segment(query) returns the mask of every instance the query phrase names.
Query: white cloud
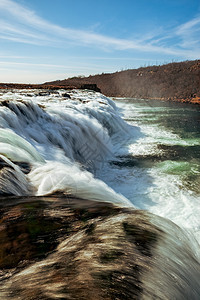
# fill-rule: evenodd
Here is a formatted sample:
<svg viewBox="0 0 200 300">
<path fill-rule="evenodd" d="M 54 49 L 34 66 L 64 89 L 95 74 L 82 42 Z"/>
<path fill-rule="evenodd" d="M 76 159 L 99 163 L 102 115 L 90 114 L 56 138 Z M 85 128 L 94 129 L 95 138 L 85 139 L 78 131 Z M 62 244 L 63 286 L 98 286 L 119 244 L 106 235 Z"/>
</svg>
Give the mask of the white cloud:
<svg viewBox="0 0 200 300">
<path fill-rule="evenodd" d="M 187 33 L 187 34 L 192 32 L 193 34 L 194 30 L 196 31 L 200 31 L 200 16 L 199 16 L 181 25 L 177 28 L 177 34 L 183 34 Z"/>
<path fill-rule="evenodd" d="M 177 27 L 176 34 L 181 40 L 181 44 L 180 42 L 181 47 L 185 48 L 189 48 L 189 49 L 193 48 L 198 47 L 199 53 L 199 57 L 200 55 L 200 16 L 198 16 L 193 19 Z"/>
<path fill-rule="evenodd" d="M 40 68 L 45 69 L 43 68 L 58 69 L 72 70 L 72 69 L 76 70 L 80 70 L 82 67 L 82 66 L 79 62 L 79 65 L 77 66 L 74 65 L 74 63 L 66 65 L 49 64 L 41 63 L 26 63 L 22 62 L 4 61 L 0 61 L 0 66 L 4 66 L 7 68 L 20 67 L 24 68 L 29 67 L 29 68 L 32 67 L 36 69 Z M 98 64 L 97 66 L 90 64 L 90 67 L 87 67 L 87 64 L 83 64 L 85 70 L 86 69 L 91 70 L 93 66 L 96 71 L 96 67 L 98 67 Z M 26 69 L 28 70 L 28 68 Z"/>
<path fill-rule="evenodd" d="M 147 34 L 146 37 L 140 40 L 133 40 L 116 38 L 87 31 L 68 28 L 65 28 L 49 22 L 41 18 L 33 11 L 11 0 L 0 0 L 0 17 L 2 17 L 0 24 L 1 31 L 0 38 L 18 42 L 39 45 L 49 45 L 53 47 L 58 46 L 66 47 L 70 44 L 75 44 L 83 46 L 94 46 L 102 49 L 117 50 L 135 50 L 145 52 L 151 52 L 175 56 L 179 56 L 192 59 L 198 57 L 199 44 L 199 38 L 193 32 L 199 33 L 200 18 L 196 18 L 178 27 L 173 29 L 170 33 L 163 31 L 161 36 L 151 35 Z M 181 42 L 173 47 L 169 46 L 169 39 L 179 36 L 181 40 Z M 193 33 L 191 38 L 191 32 Z M 191 47 L 195 45 L 197 47 Z"/>
<path fill-rule="evenodd" d="M 72 62 L 71 64 L 63 65 L 36 63 L 23 63 L 19 62 L 19 63 L 8 61 L 10 62 L 0 62 L 0 82 L 6 82 L 29 83 L 38 83 L 56 80 L 79 75 L 83 74 L 87 76 L 88 75 L 95 74 L 99 72 L 114 72 L 115 69 L 103 64 L 99 65 L 92 64 L 88 65 L 87 63 L 80 63 Z"/>
</svg>

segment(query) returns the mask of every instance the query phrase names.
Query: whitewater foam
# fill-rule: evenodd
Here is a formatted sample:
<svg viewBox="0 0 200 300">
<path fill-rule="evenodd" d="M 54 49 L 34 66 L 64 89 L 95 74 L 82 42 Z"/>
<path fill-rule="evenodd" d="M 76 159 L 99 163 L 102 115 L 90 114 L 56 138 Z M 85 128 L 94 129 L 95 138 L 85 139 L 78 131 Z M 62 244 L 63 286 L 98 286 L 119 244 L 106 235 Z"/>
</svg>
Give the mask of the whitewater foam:
<svg viewBox="0 0 200 300">
<path fill-rule="evenodd" d="M 197 176 L 199 176 L 199 162 L 198 157 L 192 156 L 196 154 L 191 153 L 187 161 L 179 156 L 184 154 L 191 147 L 199 145 L 199 139 L 191 136 L 191 139 L 185 138 L 163 126 L 163 124 L 156 121 L 152 121 L 146 122 L 149 112 L 151 113 L 154 108 L 150 107 L 143 102 L 130 100 L 130 103 L 126 103 L 117 101 L 118 106 L 124 113 L 124 117 L 129 123 L 140 127 L 142 136 L 137 139 L 134 143 L 130 142 L 127 152 L 123 156 L 118 156 L 112 164 L 106 166 L 99 176 L 103 180 L 116 191 L 122 194 L 130 200 L 137 208 L 146 210 L 171 220 L 183 228 L 189 231 L 191 235 L 195 235 L 196 239 L 200 242 L 200 227 L 199 218 L 200 212 L 199 199 L 199 188 Z M 166 108 L 161 106 L 155 112 L 163 112 Z M 174 109 L 172 114 L 175 116 Z M 177 107 L 177 115 L 179 111 Z"/>
<path fill-rule="evenodd" d="M 191 136 L 184 139 L 177 133 L 159 123 L 159 118 L 167 115 L 165 109 L 170 113 L 169 107 L 149 107 L 149 102 L 142 101 L 134 102 L 117 102 L 117 106 L 113 101 L 99 93 L 75 90 L 69 91 L 68 98 L 64 97 L 61 89 L 55 94 L 49 93 L 41 96 L 37 91 L 14 91 L 0 95 L 0 153 L 14 164 L 21 162 L 29 163 L 32 171 L 27 175 L 19 176 L 20 166 L 15 172 L 18 182 L 27 182 L 27 191 L 24 184 L 23 194 L 47 195 L 58 192 L 77 196 L 81 198 L 112 202 L 122 206 L 135 206 L 141 209 L 145 209 L 162 216 L 170 219 L 179 225 L 192 231 L 199 240 L 200 227 L 198 219 L 199 212 L 199 196 L 197 188 L 185 184 L 191 180 L 185 177 L 199 174 L 198 161 L 194 158 L 189 162 L 179 160 L 175 161 L 171 157 L 184 147 L 197 146 L 199 140 Z M 12 188 L 13 195 L 20 195 L 19 189 Z"/>
<path fill-rule="evenodd" d="M 0 133 L 0 144 L 1 148 L 0 153 L 14 162 L 24 162 L 32 164 L 32 170 L 27 178 L 31 184 L 36 190 L 36 195 L 48 195 L 59 191 L 67 194 L 69 193 L 81 198 L 112 202 L 124 206 L 132 206 L 131 202 L 126 199 L 112 190 L 103 182 L 94 178 L 96 171 L 102 167 L 106 161 L 114 156 L 120 144 L 124 137 L 134 136 L 134 129 L 121 118 L 114 102 L 99 93 L 78 91 L 74 90 L 67 99 L 62 96 L 62 90 L 56 96 L 49 94 L 43 96 L 39 96 L 32 91 L 31 100 L 30 95 L 20 91 L 6 93 L 1 96 L 0 109 L 1 126 Z"/>
</svg>

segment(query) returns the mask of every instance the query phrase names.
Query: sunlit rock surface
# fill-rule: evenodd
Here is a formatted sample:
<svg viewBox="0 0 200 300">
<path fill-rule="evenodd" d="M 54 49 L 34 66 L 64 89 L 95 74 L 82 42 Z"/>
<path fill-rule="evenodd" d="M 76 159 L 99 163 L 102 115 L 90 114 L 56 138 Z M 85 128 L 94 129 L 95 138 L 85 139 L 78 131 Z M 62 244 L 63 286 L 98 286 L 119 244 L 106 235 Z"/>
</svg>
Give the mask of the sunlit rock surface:
<svg viewBox="0 0 200 300">
<path fill-rule="evenodd" d="M 0 285 L 0 299 L 136 299 L 199 299 L 200 294 L 199 277 L 199 265 L 195 253 L 192 249 L 190 241 L 183 231 L 170 221 L 143 211 L 117 207 L 110 204 L 55 195 L 50 198 L 41 197 L 19 198 L 15 197 L 9 198 L 2 198 L 1 202 L 0 238 L 1 242 L 0 255 L 1 278 Z"/>
</svg>

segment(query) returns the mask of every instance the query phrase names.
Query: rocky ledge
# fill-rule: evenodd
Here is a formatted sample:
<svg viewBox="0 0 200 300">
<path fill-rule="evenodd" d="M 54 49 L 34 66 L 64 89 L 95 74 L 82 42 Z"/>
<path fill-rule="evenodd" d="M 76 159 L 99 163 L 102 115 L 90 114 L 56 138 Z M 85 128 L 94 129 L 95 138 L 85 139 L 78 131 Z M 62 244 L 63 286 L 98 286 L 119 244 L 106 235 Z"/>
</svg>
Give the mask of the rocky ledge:
<svg viewBox="0 0 200 300">
<path fill-rule="evenodd" d="M 48 197 L 32 197 L 26 198 L 10 197 L 0 198 L 0 238 L 1 242 L 0 253 L 0 266 L 1 270 L 0 289 L 0 299 L 80 299 L 171 299 L 199 299 L 200 289 L 198 278 L 199 274 L 199 265 L 191 245 L 191 241 L 179 227 L 167 220 L 144 211 L 120 208 L 109 204 L 83 200 L 59 195 Z"/>
</svg>

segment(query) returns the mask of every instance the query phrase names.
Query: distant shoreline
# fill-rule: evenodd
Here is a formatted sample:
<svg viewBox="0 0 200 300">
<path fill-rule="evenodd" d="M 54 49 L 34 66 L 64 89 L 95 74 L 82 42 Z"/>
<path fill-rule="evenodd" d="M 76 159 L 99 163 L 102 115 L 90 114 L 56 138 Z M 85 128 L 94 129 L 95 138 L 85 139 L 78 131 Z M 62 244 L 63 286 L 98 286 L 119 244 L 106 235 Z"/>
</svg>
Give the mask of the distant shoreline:
<svg viewBox="0 0 200 300">
<path fill-rule="evenodd" d="M 79 88 L 84 85 L 95 84 L 101 91 L 105 95 L 109 97 L 119 97 L 145 99 L 158 99 L 200 104 L 200 60 L 195 60 L 193 61 L 186 61 L 156 66 L 156 65 L 134 69 L 130 69 L 123 71 L 112 73 L 102 73 L 102 74 L 85 77 L 81 76 L 69 78 L 64 80 L 59 80 L 45 83 L 45 85 L 72 86 Z"/>
<path fill-rule="evenodd" d="M 71 90 L 69 89 L 74 89 L 77 87 L 73 86 L 67 86 L 69 87 L 63 86 L 52 85 L 36 84 L 30 84 L 12 83 L 0 83 L 0 90 L 15 89 L 38 89 L 51 90 L 66 89 Z"/>
<path fill-rule="evenodd" d="M 68 91 L 66 90 L 79 89 L 83 89 L 81 88 L 69 86 L 65 86 L 47 85 L 48 86 L 41 84 L 42 85 L 28 84 L 17 84 L 9 83 L 3 84 L 5 83 L 0 83 L 0 91 L 3 90 L 14 90 L 12 89 L 21 90 L 21 89 L 28 90 L 32 90 L 32 89 L 48 91 L 52 92 L 61 89 Z M 191 99 L 181 99 L 170 97 L 171 98 L 157 97 L 153 97 L 149 98 L 143 97 L 129 97 L 132 98 L 140 98 L 146 100 L 156 100 L 167 101 L 178 102 L 183 103 L 196 104 L 200 105 L 200 97 L 195 97 Z M 116 95 L 114 96 L 110 96 L 106 95 L 109 97 L 130 98 L 127 96 Z"/>
<path fill-rule="evenodd" d="M 0 89 L 43 89 L 52 90 L 63 89 L 67 90 L 74 89 L 89 89 L 100 92 L 106 96 L 113 97 L 148 99 L 166 100 L 185 103 L 200 104 L 200 60 L 196 60 L 192 61 L 187 61 L 176 63 L 172 63 L 160 66 L 150 66 L 137 69 L 133 69 L 112 73 L 102 73 L 102 74 L 85 77 L 81 76 L 39 84 L 28 84 L 6 83 L 0 83 Z"/>
</svg>

